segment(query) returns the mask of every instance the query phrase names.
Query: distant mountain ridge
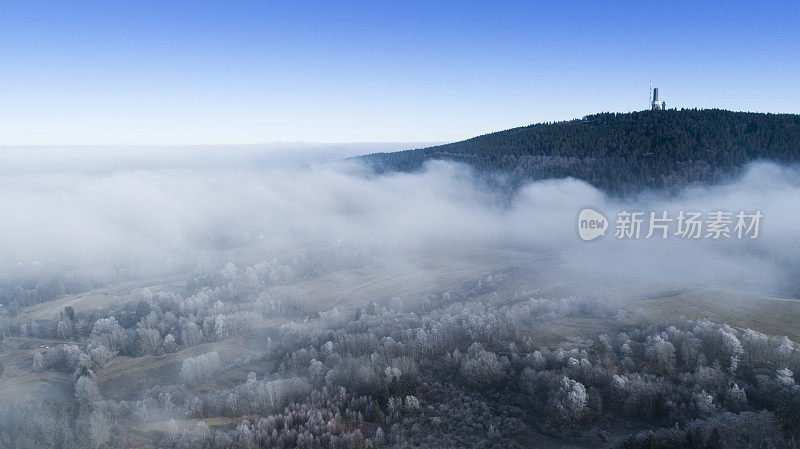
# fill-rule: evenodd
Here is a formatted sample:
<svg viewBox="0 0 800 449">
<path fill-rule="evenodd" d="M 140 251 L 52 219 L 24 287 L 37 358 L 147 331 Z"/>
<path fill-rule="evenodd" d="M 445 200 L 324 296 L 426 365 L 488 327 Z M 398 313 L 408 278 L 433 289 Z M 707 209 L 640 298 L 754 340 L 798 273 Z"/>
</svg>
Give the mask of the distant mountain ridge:
<svg viewBox="0 0 800 449">
<path fill-rule="evenodd" d="M 416 171 L 427 161 L 444 159 L 467 163 L 481 172 L 504 172 L 519 180 L 573 177 L 586 181 L 608 192 L 622 194 L 648 189 L 673 189 L 697 182 L 714 182 L 736 173 L 747 163 L 758 160 L 767 160 L 786 163 L 800 163 L 800 115 L 738 112 L 716 109 L 685 109 L 624 113 L 601 113 L 570 121 L 538 124 L 491 133 L 454 143 L 390 153 L 373 153 L 359 158 L 379 173 L 395 171 Z"/>
</svg>

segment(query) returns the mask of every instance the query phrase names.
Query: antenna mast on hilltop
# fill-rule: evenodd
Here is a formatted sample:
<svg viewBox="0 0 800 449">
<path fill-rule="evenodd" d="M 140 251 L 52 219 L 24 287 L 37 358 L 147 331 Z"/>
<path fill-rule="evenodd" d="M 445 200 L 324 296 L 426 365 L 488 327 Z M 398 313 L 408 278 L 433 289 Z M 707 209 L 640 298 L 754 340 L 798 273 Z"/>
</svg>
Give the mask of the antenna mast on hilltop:
<svg viewBox="0 0 800 449">
<path fill-rule="evenodd" d="M 650 110 L 666 110 L 666 103 L 659 100 L 659 88 L 653 88 L 652 83 L 652 79 L 650 82 Z"/>
<path fill-rule="evenodd" d="M 650 86 L 649 97 L 648 102 L 648 106 L 650 107 L 652 103 L 653 98 L 652 97 L 652 90 L 653 92 L 652 84 L 652 80 L 651 78 L 649 82 Z"/>
</svg>

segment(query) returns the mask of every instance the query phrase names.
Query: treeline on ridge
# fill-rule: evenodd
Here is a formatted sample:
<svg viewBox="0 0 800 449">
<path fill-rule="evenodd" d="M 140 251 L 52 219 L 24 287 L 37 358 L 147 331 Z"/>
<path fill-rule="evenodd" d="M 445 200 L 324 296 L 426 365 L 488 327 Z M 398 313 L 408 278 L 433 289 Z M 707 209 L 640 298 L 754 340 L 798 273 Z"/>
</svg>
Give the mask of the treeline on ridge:
<svg viewBox="0 0 800 449">
<path fill-rule="evenodd" d="M 449 144 L 391 153 L 374 153 L 360 158 L 379 173 L 398 171 L 405 172 L 419 170 L 428 160 L 450 160 L 466 163 L 482 173 L 500 172 L 510 174 L 514 180 L 523 181 L 570 177 L 580 179 L 613 194 L 629 194 L 645 189 L 673 189 L 697 182 L 714 182 L 735 174 L 747 163 L 759 160 L 793 163 L 800 161 L 800 115 L 734 112 L 716 109 L 683 109 L 626 113 L 603 113 L 565 122 L 538 124 L 496 132 Z"/>
</svg>

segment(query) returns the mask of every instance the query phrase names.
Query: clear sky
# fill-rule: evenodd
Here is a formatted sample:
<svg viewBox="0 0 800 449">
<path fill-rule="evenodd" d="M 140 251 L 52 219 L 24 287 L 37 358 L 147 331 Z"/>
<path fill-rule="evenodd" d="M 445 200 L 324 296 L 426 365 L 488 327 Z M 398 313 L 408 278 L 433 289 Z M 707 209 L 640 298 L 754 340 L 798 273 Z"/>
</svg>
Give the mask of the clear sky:
<svg viewBox="0 0 800 449">
<path fill-rule="evenodd" d="M 494 1 L 257 1 L 136 1 L 4 0 L 0 5 L 0 144 L 223 144 L 280 141 L 450 141 L 529 123 L 568 119 L 603 111 L 628 111 L 646 108 L 650 78 L 660 89 L 668 107 L 711 107 L 764 112 L 800 112 L 800 2 L 566 1 L 526 2 Z"/>
</svg>

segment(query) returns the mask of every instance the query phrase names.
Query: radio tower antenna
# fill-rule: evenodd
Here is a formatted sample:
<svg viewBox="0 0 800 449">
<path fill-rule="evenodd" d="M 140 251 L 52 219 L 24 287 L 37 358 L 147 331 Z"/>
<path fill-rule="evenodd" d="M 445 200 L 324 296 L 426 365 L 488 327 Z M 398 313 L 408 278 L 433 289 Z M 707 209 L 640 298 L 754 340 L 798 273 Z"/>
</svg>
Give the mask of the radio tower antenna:
<svg viewBox="0 0 800 449">
<path fill-rule="evenodd" d="M 652 94 L 652 79 L 650 79 L 650 90 L 649 95 L 648 106 L 649 108 L 652 103 L 653 99 Z"/>
</svg>

